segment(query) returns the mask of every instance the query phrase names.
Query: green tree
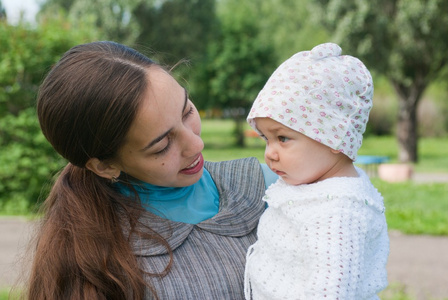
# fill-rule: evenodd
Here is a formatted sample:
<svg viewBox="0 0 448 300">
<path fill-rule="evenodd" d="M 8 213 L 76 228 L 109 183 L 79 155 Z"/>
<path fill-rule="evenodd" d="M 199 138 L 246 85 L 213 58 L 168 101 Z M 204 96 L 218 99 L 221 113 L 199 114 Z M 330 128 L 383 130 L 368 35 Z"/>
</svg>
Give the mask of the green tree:
<svg viewBox="0 0 448 300">
<path fill-rule="evenodd" d="M 2 2 L 0 0 L 0 22 L 2 22 L 6 20 L 6 11 L 4 7 L 3 6 Z"/>
<path fill-rule="evenodd" d="M 315 0 L 312 11 L 317 12 L 316 20 L 325 24 L 334 38 L 346 52 L 359 57 L 371 69 L 385 76 L 393 86 L 399 100 L 399 110 L 397 124 L 397 136 L 399 147 L 399 161 L 404 162 L 418 162 L 417 106 L 425 90 L 446 68 L 448 60 L 448 2 L 444 0 L 382 0 L 378 1 L 360 0 Z"/>
<path fill-rule="evenodd" d="M 99 38 L 105 40 L 111 40 L 130 45 L 134 43 L 139 33 L 139 29 L 138 25 L 132 17 L 132 12 L 137 4 L 143 0 L 97 0 L 93 1 L 87 0 L 48 0 L 42 4 L 39 13 L 39 18 L 52 18 L 61 14 L 65 15 L 73 28 L 83 27 L 85 23 L 92 25 L 100 34 Z"/>
<path fill-rule="evenodd" d="M 36 35 L 28 35 L 29 30 L 22 25 L 15 27 L 10 25 L 5 21 L 1 21 L 0 24 L 0 111 L 0 117 L 10 113 L 17 115 L 19 111 L 31 105 L 36 89 L 36 83 L 41 79 L 35 74 L 36 68 L 30 66 L 34 66 L 33 48 L 28 48 L 29 42 L 25 41 L 25 37 L 32 39 L 36 39 Z"/>
<path fill-rule="evenodd" d="M 45 13 L 49 11 L 53 12 L 57 11 L 61 9 L 66 12 L 68 12 L 73 5 L 76 0 L 45 0 L 41 5 L 39 14 Z"/>
<path fill-rule="evenodd" d="M 103 33 L 101 38 L 114 40 L 131 46 L 169 68 L 176 66 L 173 70 L 173 75 L 183 82 L 188 82 L 191 93 L 195 94 L 196 83 L 203 78 L 202 72 L 207 54 L 207 44 L 216 37 L 217 23 L 215 12 L 215 0 L 166 0 L 154 1 L 138 0 L 126 1 L 104 0 L 91 2 L 87 0 L 47 0 L 42 7 L 41 15 L 51 16 L 57 14 L 60 10 L 68 12 L 72 24 L 84 23 L 86 19 Z"/>
<path fill-rule="evenodd" d="M 38 87 L 44 75 L 59 57 L 63 53 L 78 42 L 85 42 L 96 38 L 96 33 L 88 23 L 73 30 L 72 25 L 65 21 L 65 17 L 62 15 L 57 18 L 44 19 L 38 27 L 34 28 L 24 22 L 16 26 L 10 25 L 5 22 L 0 22 L 0 117 L 10 113 L 16 115 L 23 109 L 34 106 L 34 101 Z"/>
<path fill-rule="evenodd" d="M 217 28 L 217 22 L 215 12 L 215 0 L 166 0 L 157 5 L 143 1 L 136 7 L 133 13 L 140 27 L 140 32 L 137 40 L 138 44 L 150 47 L 155 51 L 154 55 L 164 63 L 169 65 L 173 65 L 184 59 L 191 60 L 193 64 L 203 59 L 206 54 L 207 44 L 214 39 Z"/>
<path fill-rule="evenodd" d="M 208 54 L 207 75 L 209 79 L 209 107 L 217 107 L 224 108 L 231 112 L 236 125 L 237 146 L 244 147 L 244 141 L 243 126 L 247 112 L 258 93 L 263 86 L 275 67 L 276 57 L 270 43 L 260 38 L 259 24 L 257 18 L 259 6 L 256 2 L 243 2 L 236 0 L 221 1 L 222 6 L 219 13 L 220 27 L 221 32 L 210 46 Z"/>
<path fill-rule="evenodd" d="M 22 213 L 35 204 L 47 182 L 51 180 L 52 175 L 61 167 L 64 161 L 51 147 L 41 133 L 35 111 L 35 100 L 38 87 L 45 75 L 62 54 L 74 45 L 96 39 L 96 32 L 87 24 L 74 30 L 63 17 L 44 21 L 35 28 L 22 23 L 15 26 L 0 22 L 0 209 L 12 213 Z"/>
<path fill-rule="evenodd" d="M 133 13 L 141 29 L 137 42 L 137 49 L 169 68 L 176 66 L 172 70 L 173 75 L 184 85 L 188 88 L 190 95 L 198 109 L 209 107 L 209 102 L 207 66 L 209 62 L 208 45 L 218 37 L 218 23 L 215 6 L 216 0 L 164 0 L 155 5 L 142 1 L 136 8 Z"/>
<path fill-rule="evenodd" d="M 12 214 L 18 214 L 25 213 L 32 208 L 38 203 L 39 198 L 44 197 L 48 192 L 48 184 L 53 176 L 65 163 L 64 159 L 57 155 L 45 138 L 41 132 L 37 121 L 35 109 L 31 107 L 19 112 L 17 116 L 10 114 L 0 118 L 0 211 L 6 212 Z"/>
<path fill-rule="evenodd" d="M 311 22 L 311 17 L 308 10 L 308 3 L 314 0 L 253 0 L 257 2 L 258 8 L 256 20 L 259 24 L 261 39 L 270 43 L 278 59 L 277 66 L 297 52 L 310 49 L 315 46 L 327 40 L 327 34 L 324 28 L 318 23 Z"/>
</svg>

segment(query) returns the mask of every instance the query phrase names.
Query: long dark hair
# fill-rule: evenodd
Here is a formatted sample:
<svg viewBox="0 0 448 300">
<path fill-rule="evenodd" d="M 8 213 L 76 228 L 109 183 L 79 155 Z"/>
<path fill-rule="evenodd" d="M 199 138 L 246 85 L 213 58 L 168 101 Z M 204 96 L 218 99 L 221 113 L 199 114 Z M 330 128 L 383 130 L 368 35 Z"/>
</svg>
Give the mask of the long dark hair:
<svg viewBox="0 0 448 300">
<path fill-rule="evenodd" d="M 143 299 L 147 289 L 156 295 L 145 277 L 149 275 L 160 276 L 169 271 L 171 262 L 162 274 L 147 274 L 142 271 L 132 251 L 130 239 L 133 234 L 162 243 L 172 253 L 166 241 L 148 228 L 143 232 L 138 220 L 145 211 L 137 200 L 125 197 L 116 191 L 109 180 L 96 175 L 84 167 L 90 158 L 97 158 L 102 161 L 114 159 L 136 115 L 144 92 L 150 87 L 146 76 L 155 63 L 132 48 L 112 42 L 96 42 L 76 46 L 69 50 L 51 70 L 40 88 L 37 101 L 37 112 L 42 132 L 58 153 L 70 162 L 61 172 L 43 206 L 44 215 L 37 239 L 27 293 L 30 299 Z"/>
</svg>

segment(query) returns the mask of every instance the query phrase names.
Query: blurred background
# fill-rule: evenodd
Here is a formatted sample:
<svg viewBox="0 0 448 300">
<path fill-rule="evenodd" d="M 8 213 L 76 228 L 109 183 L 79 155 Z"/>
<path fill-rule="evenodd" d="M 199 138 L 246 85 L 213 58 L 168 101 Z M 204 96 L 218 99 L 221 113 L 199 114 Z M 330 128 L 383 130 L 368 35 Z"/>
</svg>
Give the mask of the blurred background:
<svg viewBox="0 0 448 300">
<path fill-rule="evenodd" d="M 45 198 L 51 179 L 65 162 L 51 148 L 41 134 L 35 114 L 35 101 L 38 88 L 45 75 L 65 51 L 77 44 L 98 40 L 113 40 L 133 47 L 172 70 L 174 75 L 189 91 L 205 122 L 218 120 L 225 123 L 203 123 L 206 149 L 220 149 L 227 151 L 217 156 L 210 152 L 208 160 L 227 159 L 232 150 L 244 155 L 253 153 L 262 160 L 263 143 L 254 143 L 245 121 L 248 109 L 269 76 L 282 61 L 299 51 L 308 50 L 321 42 L 335 42 L 341 45 L 344 53 L 359 57 L 371 71 L 375 82 L 375 97 L 366 135 L 366 144 L 374 147 L 363 146 L 361 154 L 384 155 L 392 162 L 411 164 L 418 169 L 448 173 L 448 103 L 448 1 L 440 0 L 377 0 L 96 0 L 0 0 L 0 211 L 11 214 L 26 212 L 33 208 L 39 199 Z M 217 142 L 206 139 L 225 134 L 207 133 L 207 127 L 212 128 L 227 126 L 230 136 Z M 421 146 L 424 142 L 437 152 L 425 152 Z"/>
<path fill-rule="evenodd" d="M 253 134 L 245 121 L 248 109 L 270 75 L 280 63 L 297 52 L 309 49 L 322 42 L 336 42 L 342 47 L 343 53 L 359 57 L 371 71 L 375 84 L 374 105 L 360 152 L 362 157 L 378 159 L 360 165 L 368 170 L 374 184 L 384 196 L 389 230 L 411 237 L 424 236 L 432 239 L 403 244 L 397 242 L 397 235 L 391 234 L 390 286 L 382 295 L 381 299 L 448 299 L 447 259 L 431 250 L 447 251 L 448 217 L 448 0 L 150 0 L 0 0 L 0 214 L 6 224 L 9 216 L 32 216 L 47 194 L 53 178 L 66 162 L 55 153 L 40 131 L 35 111 L 35 100 L 39 85 L 54 63 L 72 46 L 98 40 L 111 40 L 131 46 L 170 69 L 181 85 L 185 86 L 203 118 L 204 158 L 213 161 L 255 156 L 263 163 L 264 142 Z M 406 174 L 385 178 L 378 175 L 381 166 L 405 167 Z M 8 290 L 0 287 L 0 299 L 7 299 Z M 404 254 L 410 252 L 420 256 L 410 258 Z M 3 234 L 0 247 L 7 247 Z M 408 271 L 413 264 L 418 271 Z M 398 251 L 400 244 L 406 253 Z M 418 245 L 428 246 L 421 251 Z M 438 237 L 438 244 L 431 244 Z"/>
</svg>

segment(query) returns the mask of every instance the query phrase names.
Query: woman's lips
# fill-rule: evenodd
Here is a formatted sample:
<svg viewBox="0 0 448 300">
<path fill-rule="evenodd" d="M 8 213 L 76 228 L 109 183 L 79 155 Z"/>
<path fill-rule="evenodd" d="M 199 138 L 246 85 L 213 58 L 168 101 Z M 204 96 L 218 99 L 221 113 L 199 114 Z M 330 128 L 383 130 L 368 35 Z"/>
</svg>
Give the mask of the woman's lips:
<svg viewBox="0 0 448 300">
<path fill-rule="evenodd" d="M 198 156 L 193 163 L 188 166 L 188 167 L 181 170 L 180 173 L 184 174 L 189 175 L 195 174 L 202 170 L 204 164 L 204 160 L 202 154 L 199 154 Z"/>
</svg>

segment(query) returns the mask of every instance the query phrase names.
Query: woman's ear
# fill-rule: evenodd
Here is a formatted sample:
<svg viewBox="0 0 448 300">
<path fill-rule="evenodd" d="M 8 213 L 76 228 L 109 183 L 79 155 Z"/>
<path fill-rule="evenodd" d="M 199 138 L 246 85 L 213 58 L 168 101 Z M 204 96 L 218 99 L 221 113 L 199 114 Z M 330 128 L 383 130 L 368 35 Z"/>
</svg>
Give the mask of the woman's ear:
<svg viewBox="0 0 448 300">
<path fill-rule="evenodd" d="M 107 179 L 116 180 L 119 176 L 121 172 L 121 170 L 115 166 L 108 163 L 103 162 L 96 158 L 90 158 L 87 162 L 85 166 L 85 167 L 99 176 Z"/>
</svg>

